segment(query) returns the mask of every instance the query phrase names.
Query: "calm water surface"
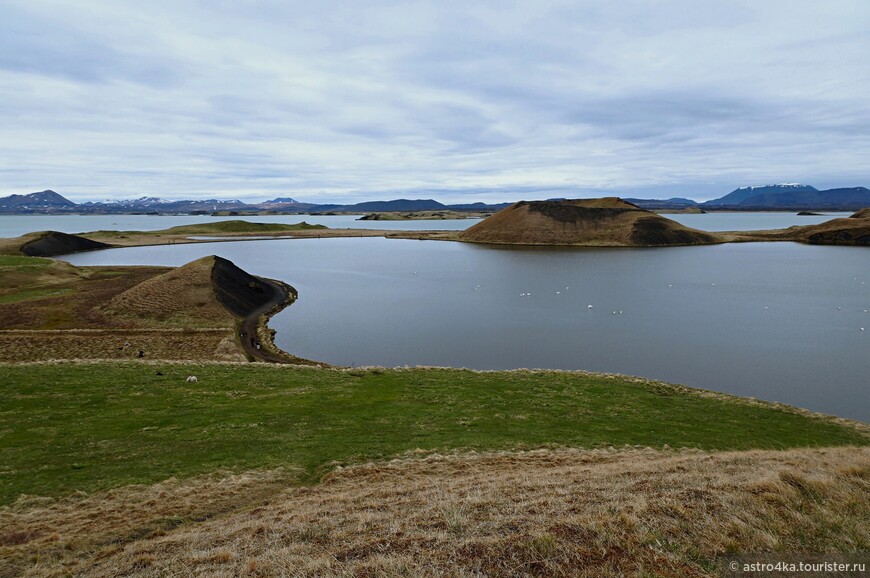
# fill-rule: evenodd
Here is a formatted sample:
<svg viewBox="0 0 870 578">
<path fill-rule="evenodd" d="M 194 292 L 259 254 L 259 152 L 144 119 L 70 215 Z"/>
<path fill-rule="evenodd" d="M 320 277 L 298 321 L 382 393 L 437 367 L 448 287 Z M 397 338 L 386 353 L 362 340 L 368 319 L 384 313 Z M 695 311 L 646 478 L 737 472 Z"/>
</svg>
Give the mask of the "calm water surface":
<svg viewBox="0 0 870 578">
<path fill-rule="evenodd" d="M 493 369 L 524 367 L 578 369 L 632 374 L 799 406 L 870 422 L 870 252 L 865 248 L 811 246 L 791 243 L 761 243 L 653 249 L 507 249 L 458 243 L 367 238 L 263 241 L 118 249 L 69 256 L 73 264 L 146 264 L 179 265 L 215 252 L 253 273 L 284 280 L 299 289 L 299 301 L 272 319 L 279 347 L 301 356 L 343 365 L 435 365 Z"/>
<path fill-rule="evenodd" d="M 852 212 L 832 212 L 821 215 L 799 216 L 794 212 L 716 212 L 718 213 L 694 214 L 666 214 L 662 216 L 690 227 L 711 232 L 728 231 L 763 230 L 785 228 L 796 225 L 815 225 L 836 218 L 849 217 Z"/>
<path fill-rule="evenodd" d="M 230 220 L 244 220 L 250 222 L 293 224 L 305 221 L 311 224 L 322 224 L 332 228 L 345 228 L 399 230 L 462 230 L 480 221 L 480 219 L 386 221 L 361 221 L 357 220 L 361 215 L 314 216 L 310 215 L 234 216 L 222 217 L 183 215 L 0 215 L 0 237 L 15 237 L 34 231 L 52 230 L 68 233 L 78 233 L 101 230 L 153 231 L 183 225 L 207 223 Z"/>
</svg>

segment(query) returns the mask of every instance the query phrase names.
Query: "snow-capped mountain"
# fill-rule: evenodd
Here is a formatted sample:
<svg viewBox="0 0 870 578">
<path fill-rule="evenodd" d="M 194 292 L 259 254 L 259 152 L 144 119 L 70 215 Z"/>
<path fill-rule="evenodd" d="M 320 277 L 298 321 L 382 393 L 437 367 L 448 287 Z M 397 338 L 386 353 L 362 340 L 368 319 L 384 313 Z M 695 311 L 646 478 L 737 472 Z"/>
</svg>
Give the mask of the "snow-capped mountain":
<svg viewBox="0 0 870 578">
<path fill-rule="evenodd" d="M 819 190 L 812 186 L 795 183 L 741 187 L 718 199 L 702 203 L 701 207 L 735 207 L 743 209 L 758 209 L 762 210 L 779 209 L 830 209 L 850 210 L 870 206 L 870 191 L 864 187 L 856 187 Z"/>
</svg>

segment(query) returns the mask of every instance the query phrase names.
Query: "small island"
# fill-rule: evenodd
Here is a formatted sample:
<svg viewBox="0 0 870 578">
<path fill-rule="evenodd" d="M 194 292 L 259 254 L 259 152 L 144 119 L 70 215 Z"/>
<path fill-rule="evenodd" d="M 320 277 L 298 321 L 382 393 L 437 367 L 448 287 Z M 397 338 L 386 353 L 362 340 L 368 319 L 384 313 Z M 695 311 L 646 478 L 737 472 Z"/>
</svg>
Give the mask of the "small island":
<svg viewBox="0 0 870 578">
<path fill-rule="evenodd" d="M 549 201 L 520 201 L 458 234 L 458 240 L 477 243 L 520 245 L 642 247 L 710 244 L 723 242 L 717 235 L 690 228 L 616 197 L 609 198 Z"/>
</svg>

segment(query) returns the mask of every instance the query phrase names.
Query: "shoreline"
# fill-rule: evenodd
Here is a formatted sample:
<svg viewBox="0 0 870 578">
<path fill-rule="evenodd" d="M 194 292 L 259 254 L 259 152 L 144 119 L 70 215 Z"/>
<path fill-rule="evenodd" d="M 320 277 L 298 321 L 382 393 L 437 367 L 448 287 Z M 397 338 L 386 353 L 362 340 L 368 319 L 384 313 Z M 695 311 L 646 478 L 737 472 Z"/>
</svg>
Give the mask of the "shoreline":
<svg viewBox="0 0 870 578">
<path fill-rule="evenodd" d="M 268 303 L 240 321 L 237 336 L 237 341 L 247 356 L 256 360 L 274 364 L 285 365 L 328 367 L 333 367 L 326 363 L 299 357 L 281 349 L 273 342 L 277 331 L 268 327 L 269 319 L 294 303 L 298 297 L 298 292 L 294 287 L 282 281 L 260 277 L 256 277 L 261 281 L 275 288 L 280 296 L 280 300 Z"/>
</svg>

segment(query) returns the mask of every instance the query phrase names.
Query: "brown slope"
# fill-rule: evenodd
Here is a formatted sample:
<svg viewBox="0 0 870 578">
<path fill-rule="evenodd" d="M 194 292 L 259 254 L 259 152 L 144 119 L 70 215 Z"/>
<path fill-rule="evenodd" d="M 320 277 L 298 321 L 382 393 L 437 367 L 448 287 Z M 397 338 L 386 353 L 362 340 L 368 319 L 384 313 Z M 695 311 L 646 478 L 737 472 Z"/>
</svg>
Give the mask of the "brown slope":
<svg viewBox="0 0 870 578">
<path fill-rule="evenodd" d="M 870 246 L 870 208 L 861 210 L 846 218 L 833 219 L 817 225 L 802 227 L 797 231 L 798 240 L 813 244 L 826 244 L 847 245 Z"/>
<path fill-rule="evenodd" d="M 249 274 L 225 259 L 215 256 L 209 256 L 192 262 L 139 284 L 113 298 L 106 307 L 107 313 L 124 317 L 131 317 L 147 324 L 163 325 L 167 323 L 195 326 L 225 327 L 233 325 L 236 319 L 246 317 L 276 297 L 277 286 Z"/>
<path fill-rule="evenodd" d="M 870 218 L 870 208 L 864 208 L 857 211 L 848 218 L 856 219 L 865 219 Z"/>
<path fill-rule="evenodd" d="M 25 501 L 0 511 L 0 525 L 6 529 L 6 559 L 0 562 L 0 575 L 55 576 L 160 576 L 170 567 L 175 573 L 220 576 L 553 576 L 645 576 L 722 577 L 723 556 L 732 552 L 828 553 L 865 551 L 870 538 L 865 521 L 870 513 L 870 452 L 865 448 L 809 448 L 780 451 L 711 452 L 638 449 L 612 450 L 550 450 L 423 457 L 338 469 L 316 487 L 287 486 L 287 473 L 265 471 L 177 480 L 52 501 Z"/>
<path fill-rule="evenodd" d="M 689 228 L 615 197 L 608 198 L 550 201 L 521 201 L 501 211 L 461 233 L 458 238 L 463 241 L 481 243 L 535 245 L 626 246 L 662 246 L 708 244 L 721 242 L 718 236 Z"/>
</svg>

